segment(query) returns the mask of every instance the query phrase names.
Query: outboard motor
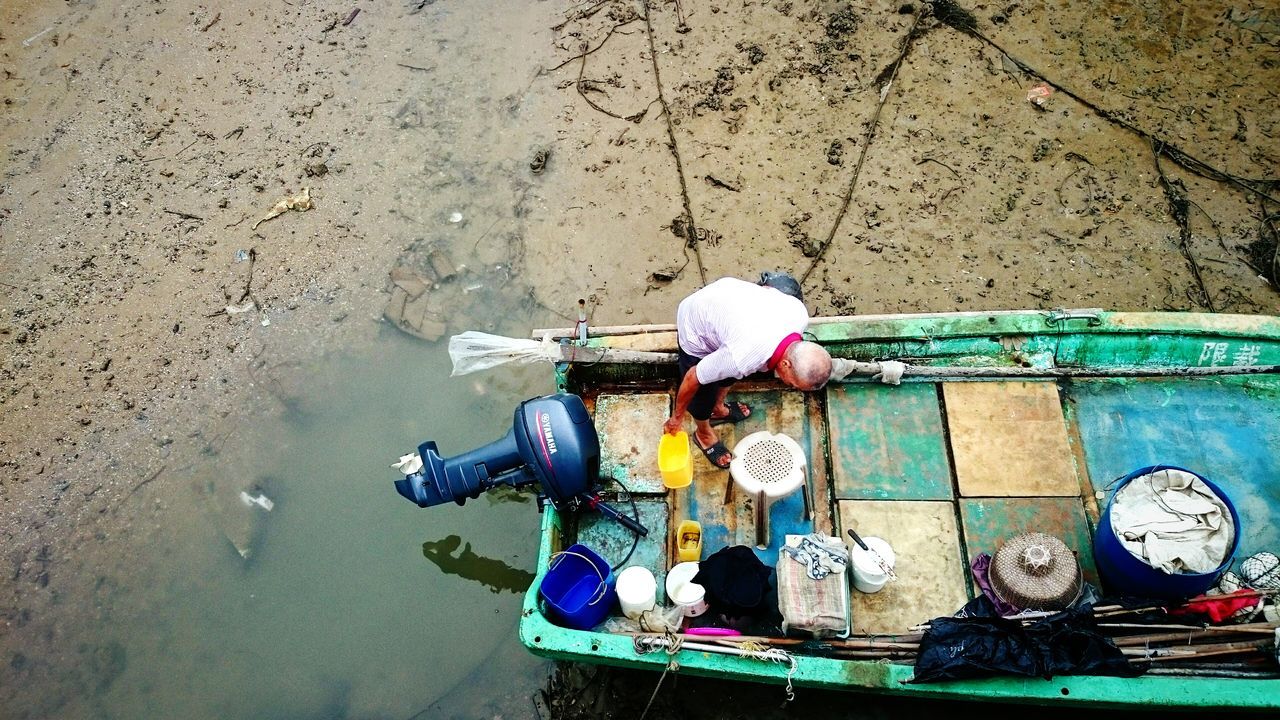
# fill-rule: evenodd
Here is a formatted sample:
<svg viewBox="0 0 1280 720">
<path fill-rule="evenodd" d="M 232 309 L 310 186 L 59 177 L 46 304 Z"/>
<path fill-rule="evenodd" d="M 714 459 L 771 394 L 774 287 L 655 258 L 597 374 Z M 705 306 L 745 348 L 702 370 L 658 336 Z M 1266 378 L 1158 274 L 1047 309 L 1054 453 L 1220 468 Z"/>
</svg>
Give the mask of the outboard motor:
<svg viewBox="0 0 1280 720">
<path fill-rule="evenodd" d="M 406 476 L 394 484 L 400 495 L 422 507 L 439 505 L 451 500 L 460 505 L 501 484 L 517 488 L 538 484 L 541 494 L 559 511 L 594 509 L 619 522 L 641 536 L 647 535 L 647 528 L 600 501 L 597 485 L 600 449 L 598 435 L 581 398 L 572 394 L 557 394 L 525 400 L 515 409 L 513 427 L 503 438 L 471 451 L 449 458 L 441 458 L 435 442 L 427 441 L 419 445 L 416 454 L 406 455 L 396 465 Z"/>
</svg>

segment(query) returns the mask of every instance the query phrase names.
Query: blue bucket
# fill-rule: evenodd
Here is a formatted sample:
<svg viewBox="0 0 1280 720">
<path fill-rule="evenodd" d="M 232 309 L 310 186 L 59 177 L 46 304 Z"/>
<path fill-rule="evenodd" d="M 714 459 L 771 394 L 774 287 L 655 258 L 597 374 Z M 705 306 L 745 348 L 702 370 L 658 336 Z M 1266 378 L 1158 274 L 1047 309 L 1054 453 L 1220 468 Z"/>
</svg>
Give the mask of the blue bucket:
<svg viewBox="0 0 1280 720">
<path fill-rule="evenodd" d="M 588 630 L 602 622 L 615 604 L 616 596 L 612 581 L 610 565 L 596 553 L 582 544 L 574 544 L 565 550 L 553 555 L 550 566 L 540 585 L 539 592 L 547 607 L 549 618 L 557 624 L 574 629 Z"/>
<path fill-rule="evenodd" d="M 1233 562 L 1241 534 L 1240 522 L 1236 510 L 1227 495 L 1216 485 L 1199 474 L 1181 467 L 1169 465 L 1154 465 L 1137 470 L 1120 479 L 1107 504 L 1096 530 L 1093 550 L 1097 568 L 1108 590 L 1113 593 L 1164 599 L 1183 599 L 1203 594 Z M 1234 530 L 1231 547 L 1222 564 L 1212 572 L 1196 574 L 1169 574 L 1151 566 L 1128 551 L 1113 530 L 1110 512 L 1117 492 L 1134 479 L 1164 469 L 1179 470 L 1197 476 L 1223 502 L 1229 511 Z"/>
</svg>

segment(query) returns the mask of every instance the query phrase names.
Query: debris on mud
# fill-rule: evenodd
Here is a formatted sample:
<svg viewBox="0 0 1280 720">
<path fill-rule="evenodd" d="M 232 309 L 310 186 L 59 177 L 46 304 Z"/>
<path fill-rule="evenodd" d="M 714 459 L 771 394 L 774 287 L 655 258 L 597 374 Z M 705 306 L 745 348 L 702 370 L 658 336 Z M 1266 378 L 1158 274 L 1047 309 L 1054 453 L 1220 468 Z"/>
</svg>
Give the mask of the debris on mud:
<svg viewBox="0 0 1280 720">
<path fill-rule="evenodd" d="M 706 182 L 712 186 L 721 188 L 733 192 L 739 192 L 741 188 L 742 182 L 740 177 L 736 179 L 727 179 L 708 173 L 705 177 Z"/>
<path fill-rule="evenodd" d="M 535 175 L 541 174 L 545 169 L 550 157 L 551 153 L 550 149 L 545 148 L 536 149 L 530 162 L 530 170 Z"/>
<path fill-rule="evenodd" d="M 961 7 L 953 0 L 936 0 L 931 3 L 933 16 L 940 22 L 959 31 L 969 33 L 977 31 L 977 19 L 971 12 Z"/>
<path fill-rule="evenodd" d="M 389 276 L 394 285 L 383 315 L 398 328 L 411 335 L 430 342 L 438 340 L 447 330 L 442 311 L 427 292 L 434 283 L 425 278 L 416 269 L 400 265 L 392 269 Z"/>
<path fill-rule="evenodd" d="M 255 230 L 262 223 L 279 216 L 291 210 L 300 211 L 305 211 L 313 208 L 313 204 L 309 194 L 309 188 L 304 188 L 300 193 L 284 198 L 276 203 L 266 214 L 251 226 L 251 230 Z"/>
<path fill-rule="evenodd" d="M 748 61 L 753 65 L 757 65 L 764 60 L 766 54 L 762 48 L 758 45 L 753 43 L 738 42 L 734 47 L 740 51 L 746 53 Z"/>
<path fill-rule="evenodd" d="M 670 222 L 670 229 L 675 236 L 685 240 L 688 247 L 693 248 L 699 244 L 704 244 L 711 247 L 715 247 L 719 244 L 721 237 L 718 233 L 705 227 L 698 227 L 694 226 L 691 219 L 686 215 L 679 215 Z"/>
<path fill-rule="evenodd" d="M 1046 104 L 1053 93 L 1053 88 L 1047 83 L 1041 83 L 1028 89 L 1026 97 L 1029 102 L 1033 103 L 1036 107 L 1041 108 Z"/>
<path fill-rule="evenodd" d="M 854 12 L 851 6 L 846 6 L 834 12 L 829 16 L 825 25 L 826 36 L 833 39 L 841 39 L 855 32 L 861 19 Z"/>
<path fill-rule="evenodd" d="M 843 149 L 843 145 L 841 141 L 837 139 L 831 142 L 826 153 L 826 159 L 829 164 L 836 166 L 842 165 Z"/>
<path fill-rule="evenodd" d="M 724 97 L 732 94 L 736 84 L 734 68 L 726 65 L 717 69 L 715 79 L 709 83 L 704 84 L 704 96 L 693 105 L 695 111 L 702 109 L 714 111 L 720 111 L 725 108 Z"/>
<path fill-rule="evenodd" d="M 808 235 L 803 225 L 812 218 L 811 213 L 804 212 L 790 218 L 783 220 L 783 224 L 787 227 L 789 244 L 800 250 L 804 257 L 811 258 L 817 257 L 821 249 L 821 243 Z"/>
</svg>

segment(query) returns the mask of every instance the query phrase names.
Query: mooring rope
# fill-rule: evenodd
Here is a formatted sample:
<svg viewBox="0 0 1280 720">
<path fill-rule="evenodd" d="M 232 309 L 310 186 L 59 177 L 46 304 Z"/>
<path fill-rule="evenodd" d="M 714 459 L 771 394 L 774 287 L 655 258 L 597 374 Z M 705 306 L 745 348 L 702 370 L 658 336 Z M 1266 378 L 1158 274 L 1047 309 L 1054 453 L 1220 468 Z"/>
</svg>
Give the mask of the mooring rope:
<svg viewBox="0 0 1280 720">
<path fill-rule="evenodd" d="M 798 669 L 798 662 L 795 656 L 785 650 L 749 641 L 733 647 L 690 643 L 686 645 L 682 638 L 668 631 L 664 636 L 650 635 L 638 635 L 633 638 L 633 645 L 637 654 L 643 655 L 663 650 L 669 655 L 669 662 L 641 716 L 641 720 L 645 717 L 667 673 L 680 668 L 674 657 L 682 649 L 700 650 L 725 654 L 729 654 L 787 666 L 785 693 L 789 702 L 794 700 L 793 678 Z"/>
<path fill-rule="evenodd" d="M 663 683 L 666 676 L 669 672 L 678 671 L 679 665 L 675 658 L 683 644 L 683 639 L 669 630 L 662 636 L 642 636 L 638 635 L 633 638 L 633 645 L 637 654 L 642 655 L 651 653 L 661 649 L 666 651 L 668 658 L 668 662 L 656 685 L 639 719 L 644 720 Z"/>
</svg>

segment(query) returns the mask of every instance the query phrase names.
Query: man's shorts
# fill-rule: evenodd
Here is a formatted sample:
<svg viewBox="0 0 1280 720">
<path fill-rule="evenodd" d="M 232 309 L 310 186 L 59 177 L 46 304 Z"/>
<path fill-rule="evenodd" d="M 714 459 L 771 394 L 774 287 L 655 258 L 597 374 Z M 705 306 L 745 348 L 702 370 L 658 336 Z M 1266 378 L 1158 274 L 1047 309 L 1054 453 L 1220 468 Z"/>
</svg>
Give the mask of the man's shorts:
<svg viewBox="0 0 1280 720">
<path fill-rule="evenodd" d="M 729 378 L 705 385 L 701 385 L 691 401 L 687 410 L 695 420 L 709 420 L 714 409 L 719 389 L 729 387 L 736 382 L 736 378 Z M 678 348 L 679 368 L 681 382 L 689 370 L 698 364 L 701 358 L 695 357 L 685 352 L 682 348 Z"/>
</svg>

